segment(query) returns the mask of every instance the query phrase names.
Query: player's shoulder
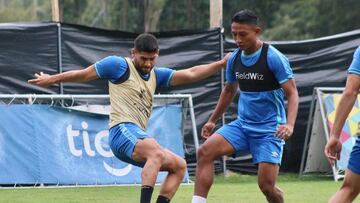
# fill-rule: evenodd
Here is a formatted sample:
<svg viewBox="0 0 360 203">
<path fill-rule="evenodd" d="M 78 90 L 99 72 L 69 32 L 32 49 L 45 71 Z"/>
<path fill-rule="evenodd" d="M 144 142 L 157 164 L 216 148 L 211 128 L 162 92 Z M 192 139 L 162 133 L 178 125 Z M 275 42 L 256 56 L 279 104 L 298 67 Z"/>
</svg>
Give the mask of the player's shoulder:
<svg viewBox="0 0 360 203">
<path fill-rule="evenodd" d="M 174 73 L 175 71 L 175 70 L 168 67 L 159 67 L 155 66 L 152 71 L 154 72 L 157 77 L 160 77 L 164 75 L 170 75 Z"/>
<path fill-rule="evenodd" d="M 154 66 L 153 70 L 158 70 L 156 71 L 160 70 L 163 70 L 172 69 L 172 68 L 161 66 Z"/>
<path fill-rule="evenodd" d="M 233 64 L 234 61 L 237 55 L 237 54 L 241 52 L 240 48 L 238 48 L 233 51 L 231 53 L 228 59 L 228 63 Z"/>
<path fill-rule="evenodd" d="M 268 57 L 278 59 L 283 58 L 287 58 L 286 56 L 273 46 L 274 45 L 269 44 L 268 53 Z"/>
<path fill-rule="evenodd" d="M 355 59 L 355 57 L 360 58 L 360 46 L 355 50 L 354 57 Z"/>
<path fill-rule="evenodd" d="M 241 50 L 240 48 L 237 48 L 233 51 L 232 52 L 230 56 L 229 55 L 230 60 L 231 58 L 235 58 L 238 53 L 242 51 Z"/>
<path fill-rule="evenodd" d="M 289 62 L 289 60 L 286 56 L 273 46 L 271 45 L 269 45 L 268 53 L 267 56 L 267 60 L 269 64 L 276 64 L 274 65 L 283 64 L 288 64 Z"/>
<path fill-rule="evenodd" d="M 116 55 L 111 55 L 105 58 L 109 59 L 107 60 L 111 60 L 115 62 L 126 62 L 125 57 L 120 56 Z"/>
</svg>

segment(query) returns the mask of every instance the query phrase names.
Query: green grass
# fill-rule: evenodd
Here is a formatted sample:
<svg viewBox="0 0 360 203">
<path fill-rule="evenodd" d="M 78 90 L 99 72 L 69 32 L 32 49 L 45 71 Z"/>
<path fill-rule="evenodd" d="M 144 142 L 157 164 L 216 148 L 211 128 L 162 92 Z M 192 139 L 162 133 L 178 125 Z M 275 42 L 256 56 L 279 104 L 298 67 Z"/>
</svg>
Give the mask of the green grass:
<svg viewBox="0 0 360 203">
<path fill-rule="evenodd" d="M 19 203 L 60 203 L 64 202 L 69 203 L 89 203 L 93 202 L 98 203 L 110 203 L 114 202 L 121 203 L 139 203 L 140 186 L 116 187 L 93 187 L 71 188 L 54 188 L 0 189 L 0 202 Z M 331 177 L 310 176 L 298 178 L 297 174 L 281 174 L 278 179 L 278 186 L 285 191 L 285 202 L 290 203 L 316 203 L 327 202 L 328 198 L 340 187 L 341 182 L 334 182 Z M 217 176 L 215 178 L 214 184 L 209 194 L 208 203 L 258 203 L 267 202 L 258 188 L 256 181 L 256 176 L 234 174 L 229 177 Z M 178 203 L 190 203 L 194 185 L 182 185 L 171 202 Z M 158 185 L 155 189 L 153 197 L 153 203 L 159 191 Z M 360 203 L 359 196 L 354 202 Z"/>
</svg>

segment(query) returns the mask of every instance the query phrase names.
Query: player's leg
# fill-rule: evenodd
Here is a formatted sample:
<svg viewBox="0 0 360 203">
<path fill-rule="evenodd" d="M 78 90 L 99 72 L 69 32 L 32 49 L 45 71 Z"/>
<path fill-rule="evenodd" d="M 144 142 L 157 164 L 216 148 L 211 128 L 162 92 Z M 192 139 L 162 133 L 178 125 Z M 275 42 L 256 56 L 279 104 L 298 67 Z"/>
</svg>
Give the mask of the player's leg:
<svg viewBox="0 0 360 203">
<path fill-rule="evenodd" d="M 258 165 L 258 183 L 259 187 L 262 192 L 266 197 L 269 202 L 280 203 L 284 202 L 283 195 L 283 191 L 275 185 L 278 174 L 282 156 L 284 140 L 274 137 L 275 131 L 265 131 L 267 130 L 259 131 L 256 127 L 251 129 L 247 129 L 248 137 L 250 148 L 253 158 L 253 162 Z"/>
<path fill-rule="evenodd" d="M 213 162 L 218 158 L 224 155 L 234 154 L 234 149 L 230 143 L 221 135 L 215 133 L 206 140 L 200 147 L 198 151 L 197 158 L 196 177 L 195 186 L 195 190 L 194 195 L 206 198 L 213 182 L 214 166 Z"/>
<path fill-rule="evenodd" d="M 192 201 L 194 203 L 206 202 L 206 199 L 211 186 L 213 182 L 214 168 L 213 164 L 214 160 L 224 155 L 228 155 L 233 154 L 240 150 L 244 149 L 248 149 L 248 143 L 242 131 L 240 121 L 236 120 L 222 127 L 218 130 L 203 143 L 198 150 L 197 159 L 196 178 L 194 195 Z"/>
<path fill-rule="evenodd" d="M 360 191 L 360 175 L 355 173 L 350 170 L 346 170 L 344 181 L 339 191 L 338 191 L 330 198 L 329 203 L 349 203 L 353 201 L 356 198 Z"/>
<path fill-rule="evenodd" d="M 202 144 L 198 150 L 197 159 L 196 175 L 195 188 L 193 202 L 197 202 L 196 199 L 201 198 L 206 199 L 211 186 L 213 182 L 214 168 L 214 160 L 224 155 L 232 154 L 235 152 L 233 147 L 222 135 L 215 133 Z"/>
<path fill-rule="evenodd" d="M 356 198 L 360 191 L 360 139 L 358 138 L 354 147 L 353 148 L 349 159 L 348 168 L 345 173 L 345 176 L 344 181 L 339 191 L 338 191 L 333 195 L 329 201 L 331 203 L 340 203 L 351 202 Z"/>
<path fill-rule="evenodd" d="M 142 172 L 142 186 L 154 186 L 156 179 L 159 170 L 168 172 L 167 176 L 162 184 L 157 202 L 169 202 L 175 194 L 179 186 L 183 179 L 186 169 L 186 161 L 182 158 L 170 151 L 161 147 L 154 138 L 146 138 L 137 142 L 132 158 L 136 161 L 141 162 L 145 161 Z"/>
<path fill-rule="evenodd" d="M 262 192 L 266 197 L 268 201 L 268 202 L 275 203 L 280 203 L 284 202 L 283 195 L 283 191 L 279 188 L 275 186 L 277 175 L 278 177 L 279 166 L 278 164 L 262 162 L 260 164 L 259 162 L 258 175 L 258 183 L 259 187 Z"/>
<path fill-rule="evenodd" d="M 186 171 L 186 161 L 182 158 L 174 153 L 166 149 L 164 149 L 165 157 L 163 161 L 163 163 L 160 169 L 161 171 L 165 171 L 169 172 L 165 179 L 161 186 L 159 197 L 159 198 L 166 199 L 170 200 L 175 194 L 179 186 L 182 181 Z"/>
<path fill-rule="evenodd" d="M 158 173 L 160 171 L 160 167 L 162 166 L 165 159 L 165 154 L 166 154 L 164 150 L 158 143 L 154 138 L 146 138 L 142 139 L 139 139 L 136 144 L 135 147 L 134 151 L 132 155 L 132 159 L 137 162 L 144 162 L 144 163 L 141 175 L 142 181 L 142 185 L 152 186 L 152 188 L 155 184 Z"/>
<path fill-rule="evenodd" d="M 141 175 L 142 179 L 141 199 L 140 203 L 149 203 L 151 200 L 151 198 L 156 179 L 161 166 L 165 158 L 165 152 L 163 148 L 152 138 L 140 128 L 134 124 L 130 123 L 123 123 L 110 128 L 109 143 L 111 148 L 113 152 L 116 157 L 123 161 L 143 168 Z"/>
</svg>

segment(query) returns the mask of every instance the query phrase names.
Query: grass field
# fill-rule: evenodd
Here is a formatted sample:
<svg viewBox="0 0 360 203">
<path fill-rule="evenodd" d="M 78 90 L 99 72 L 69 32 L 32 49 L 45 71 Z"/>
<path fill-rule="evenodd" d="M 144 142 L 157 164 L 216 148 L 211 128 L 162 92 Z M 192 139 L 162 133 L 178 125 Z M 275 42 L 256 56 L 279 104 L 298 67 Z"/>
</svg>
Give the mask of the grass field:
<svg viewBox="0 0 360 203">
<path fill-rule="evenodd" d="M 0 189 L 0 202 L 19 203 L 64 203 L 93 203 L 139 203 L 140 186 L 115 186 L 113 187 L 95 187 L 61 188 L 35 188 L 13 189 Z M 278 181 L 278 186 L 282 188 L 285 192 L 285 202 L 290 203 L 318 203 L 327 202 L 328 198 L 340 187 L 341 182 L 334 182 L 331 177 L 310 176 L 298 178 L 297 174 L 280 174 Z M 242 175 L 235 174 L 229 177 L 219 176 L 215 176 L 215 182 L 210 192 L 207 203 L 262 203 L 266 202 L 256 183 L 256 176 Z M 190 203 L 194 185 L 182 185 L 173 199 L 172 203 Z M 157 186 L 154 192 L 153 201 L 154 203 L 160 187 Z M 359 196 L 354 202 L 360 203 Z"/>
</svg>

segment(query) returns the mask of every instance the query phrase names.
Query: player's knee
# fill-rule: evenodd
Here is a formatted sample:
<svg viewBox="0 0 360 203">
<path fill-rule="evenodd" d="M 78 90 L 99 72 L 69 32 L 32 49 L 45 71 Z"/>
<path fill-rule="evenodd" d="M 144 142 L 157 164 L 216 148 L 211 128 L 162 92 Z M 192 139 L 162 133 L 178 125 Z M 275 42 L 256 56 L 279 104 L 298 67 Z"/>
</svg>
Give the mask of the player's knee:
<svg viewBox="0 0 360 203">
<path fill-rule="evenodd" d="M 163 161 L 164 163 L 165 157 L 166 156 L 164 151 L 161 149 L 157 149 L 153 151 L 147 161 L 151 161 L 158 165 L 162 165 Z"/>
<path fill-rule="evenodd" d="M 359 194 L 359 189 L 356 189 L 356 188 L 349 184 L 347 184 L 344 182 L 343 186 L 342 184 L 341 190 L 346 191 L 346 194 L 353 199 Z"/>
<path fill-rule="evenodd" d="M 212 158 L 212 150 L 205 144 L 203 145 L 201 145 L 198 150 L 198 159 L 201 160 L 211 160 Z"/>
<path fill-rule="evenodd" d="M 186 169 L 187 165 L 186 167 L 186 162 L 183 158 L 177 157 L 176 157 L 173 162 L 170 166 L 171 166 L 170 172 L 179 174 L 182 175 L 180 174 L 185 174 Z"/>
<path fill-rule="evenodd" d="M 180 173 L 182 173 L 184 175 L 186 171 L 187 165 L 186 161 L 184 159 L 180 159 L 178 166 Z"/>
<path fill-rule="evenodd" d="M 269 183 L 259 183 L 259 187 L 262 193 L 266 196 L 270 196 L 274 193 L 276 189 L 274 185 Z"/>
<path fill-rule="evenodd" d="M 176 174 L 180 177 L 181 175 L 181 179 L 185 174 L 187 165 L 186 166 L 186 161 L 184 159 L 180 158 L 176 159 L 175 167 L 173 168 L 172 168 L 171 172 Z"/>
</svg>

